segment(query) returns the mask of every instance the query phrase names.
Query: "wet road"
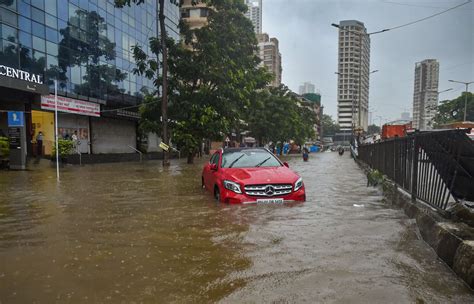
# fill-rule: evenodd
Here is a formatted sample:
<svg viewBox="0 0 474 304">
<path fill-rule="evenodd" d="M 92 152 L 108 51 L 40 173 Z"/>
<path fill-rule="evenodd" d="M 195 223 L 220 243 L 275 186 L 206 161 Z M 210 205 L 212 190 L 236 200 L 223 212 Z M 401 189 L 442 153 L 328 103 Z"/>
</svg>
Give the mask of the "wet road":
<svg viewBox="0 0 474 304">
<path fill-rule="evenodd" d="M 164 172 L 159 162 L 112 164 L 66 168 L 62 170 L 62 182 L 57 187 L 53 168 L 28 172 L 0 172 L 0 303 L 207 303 L 211 302 L 236 303 L 382 303 L 474 303 L 474 293 L 465 286 L 420 238 L 413 220 L 408 219 L 403 212 L 383 203 L 381 193 L 373 188 L 367 188 L 365 176 L 347 155 L 341 158 L 335 153 L 311 155 L 310 162 L 304 164 L 300 158 L 289 158 L 290 166 L 304 178 L 308 199 L 304 204 L 270 206 L 266 205 L 232 206 L 216 204 L 209 194 L 200 189 L 201 160 L 192 166 L 176 161 Z"/>
</svg>

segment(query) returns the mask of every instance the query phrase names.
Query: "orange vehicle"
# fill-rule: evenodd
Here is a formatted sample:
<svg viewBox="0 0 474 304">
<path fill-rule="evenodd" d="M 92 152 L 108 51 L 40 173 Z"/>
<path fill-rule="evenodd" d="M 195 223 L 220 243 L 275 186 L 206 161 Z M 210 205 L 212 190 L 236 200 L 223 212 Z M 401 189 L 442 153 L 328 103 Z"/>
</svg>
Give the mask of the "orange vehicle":
<svg viewBox="0 0 474 304">
<path fill-rule="evenodd" d="M 396 121 L 385 124 L 382 128 L 382 132 L 381 139 L 383 140 L 391 138 L 399 137 L 403 137 L 407 135 L 407 131 L 412 129 L 412 122 L 410 121 L 398 120 L 400 121 Z"/>
</svg>

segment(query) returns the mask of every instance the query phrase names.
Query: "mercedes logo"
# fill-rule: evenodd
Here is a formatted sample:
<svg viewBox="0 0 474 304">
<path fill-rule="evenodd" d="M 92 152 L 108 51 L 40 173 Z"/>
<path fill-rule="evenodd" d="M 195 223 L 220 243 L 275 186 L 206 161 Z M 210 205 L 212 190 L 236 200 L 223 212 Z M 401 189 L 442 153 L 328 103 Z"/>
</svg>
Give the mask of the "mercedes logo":
<svg viewBox="0 0 474 304">
<path fill-rule="evenodd" d="M 273 186 L 270 185 L 266 187 L 264 191 L 267 196 L 272 196 L 274 193 L 275 192 Z"/>
</svg>

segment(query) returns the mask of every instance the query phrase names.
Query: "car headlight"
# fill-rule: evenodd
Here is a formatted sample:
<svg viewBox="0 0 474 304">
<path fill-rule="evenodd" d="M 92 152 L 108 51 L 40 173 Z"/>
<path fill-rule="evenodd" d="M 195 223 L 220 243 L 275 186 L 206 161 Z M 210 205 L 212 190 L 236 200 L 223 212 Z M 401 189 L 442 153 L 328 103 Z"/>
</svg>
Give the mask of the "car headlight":
<svg viewBox="0 0 474 304">
<path fill-rule="evenodd" d="M 239 194 L 243 193 L 242 192 L 239 184 L 236 183 L 225 179 L 223 183 L 225 188 Z"/>
<path fill-rule="evenodd" d="M 294 187 L 294 191 L 298 191 L 303 185 L 303 180 L 301 177 L 295 182 Z"/>
</svg>

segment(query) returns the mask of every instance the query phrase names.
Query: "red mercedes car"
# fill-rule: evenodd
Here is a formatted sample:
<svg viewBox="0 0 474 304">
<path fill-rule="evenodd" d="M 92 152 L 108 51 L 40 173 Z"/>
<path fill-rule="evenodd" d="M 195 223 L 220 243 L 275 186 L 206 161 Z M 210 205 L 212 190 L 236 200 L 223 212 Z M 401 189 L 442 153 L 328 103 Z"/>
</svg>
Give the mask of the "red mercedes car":
<svg viewBox="0 0 474 304">
<path fill-rule="evenodd" d="M 282 203 L 286 201 L 305 201 L 306 197 L 305 190 L 302 178 L 291 170 L 286 163 L 282 163 L 278 158 L 266 149 L 262 148 L 230 148 L 219 150 L 213 154 L 210 160 L 204 167 L 202 173 L 202 187 L 212 192 L 217 201 L 231 204 L 268 203 Z"/>
</svg>

